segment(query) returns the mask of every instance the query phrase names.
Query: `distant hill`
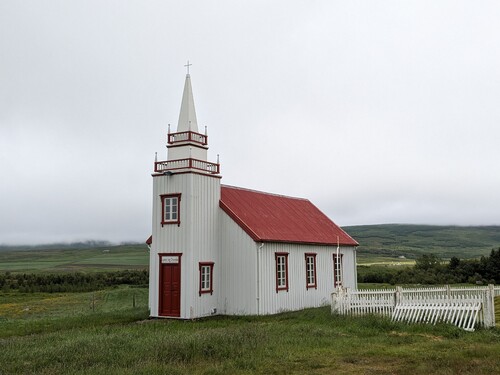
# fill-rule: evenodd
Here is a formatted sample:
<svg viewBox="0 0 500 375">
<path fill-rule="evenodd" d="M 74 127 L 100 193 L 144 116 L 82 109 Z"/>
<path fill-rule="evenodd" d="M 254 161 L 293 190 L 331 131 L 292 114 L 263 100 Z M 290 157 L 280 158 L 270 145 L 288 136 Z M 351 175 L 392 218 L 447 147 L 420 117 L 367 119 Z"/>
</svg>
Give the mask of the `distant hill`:
<svg viewBox="0 0 500 375">
<path fill-rule="evenodd" d="M 359 242 L 358 253 L 358 258 L 396 258 L 403 256 L 409 259 L 414 259 L 423 254 L 432 253 L 444 259 L 448 259 L 454 256 L 464 259 L 471 258 L 477 258 L 483 255 L 489 255 L 492 249 L 500 248 L 500 226 L 443 226 L 400 224 L 382 224 L 378 225 L 346 226 L 342 228 Z M 118 256 L 116 250 L 121 249 L 133 250 L 141 260 L 137 263 L 147 265 L 147 248 L 145 244 L 127 243 L 116 245 L 106 241 L 88 241 L 84 242 L 29 246 L 16 246 L 0 245 L 0 269 L 7 267 L 8 262 L 21 255 L 13 254 L 19 251 L 26 252 L 25 256 L 46 257 L 48 253 L 56 259 L 61 259 L 63 253 L 66 257 L 73 253 L 82 262 L 85 257 L 93 251 L 100 254 L 105 248 L 113 249 L 114 256 Z M 56 263 L 65 263 L 60 260 Z"/>
<path fill-rule="evenodd" d="M 415 258 L 425 253 L 432 253 L 442 258 L 450 258 L 454 256 L 461 258 L 476 258 L 490 253 L 492 248 L 500 248 L 500 226 L 443 226 L 421 225 L 391 224 L 376 225 L 348 226 L 342 228 L 360 243 L 358 255 L 362 256 L 363 253 L 392 257 L 404 256 L 408 258 Z"/>
</svg>

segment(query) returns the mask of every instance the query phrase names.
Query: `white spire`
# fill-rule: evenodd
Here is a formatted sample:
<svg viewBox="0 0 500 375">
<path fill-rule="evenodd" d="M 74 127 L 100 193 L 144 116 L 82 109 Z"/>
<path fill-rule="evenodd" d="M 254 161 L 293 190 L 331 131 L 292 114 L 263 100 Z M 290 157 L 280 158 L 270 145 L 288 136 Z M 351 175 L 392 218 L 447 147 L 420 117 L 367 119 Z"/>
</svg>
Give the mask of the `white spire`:
<svg viewBox="0 0 500 375">
<path fill-rule="evenodd" d="M 177 132 L 181 132 L 188 131 L 198 132 L 198 128 L 193 97 L 190 76 L 188 73 L 186 77 L 179 118 L 177 129 Z"/>
</svg>

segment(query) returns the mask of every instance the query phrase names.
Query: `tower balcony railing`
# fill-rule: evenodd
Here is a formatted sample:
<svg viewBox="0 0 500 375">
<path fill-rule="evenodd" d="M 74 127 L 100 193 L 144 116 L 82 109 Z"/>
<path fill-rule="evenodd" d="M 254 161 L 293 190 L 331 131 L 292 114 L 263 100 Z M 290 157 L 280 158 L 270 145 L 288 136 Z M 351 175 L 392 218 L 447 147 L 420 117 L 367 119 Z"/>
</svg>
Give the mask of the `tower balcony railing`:
<svg viewBox="0 0 500 375">
<path fill-rule="evenodd" d="M 185 132 L 169 133 L 167 143 L 172 144 L 183 142 L 193 142 L 198 143 L 202 145 L 208 145 L 208 137 L 207 135 L 191 131 L 183 131 Z"/>
<path fill-rule="evenodd" d="M 201 160 L 190 158 L 185 159 L 181 159 L 155 162 L 155 172 L 159 173 L 184 169 L 192 169 L 202 171 L 211 174 L 220 174 L 220 163 L 213 163 Z"/>
</svg>

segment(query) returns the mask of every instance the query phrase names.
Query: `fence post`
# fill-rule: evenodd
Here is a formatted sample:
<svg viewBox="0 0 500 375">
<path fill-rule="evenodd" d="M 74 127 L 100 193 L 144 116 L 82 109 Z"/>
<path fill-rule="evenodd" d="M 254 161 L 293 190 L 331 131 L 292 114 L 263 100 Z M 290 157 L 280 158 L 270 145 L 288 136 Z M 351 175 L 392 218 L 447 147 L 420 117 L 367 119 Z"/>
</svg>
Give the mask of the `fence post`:
<svg viewBox="0 0 500 375">
<path fill-rule="evenodd" d="M 489 284 L 488 287 L 490 291 L 490 295 L 492 308 L 492 322 L 494 328 L 496 325 L 495 305 L 495 285 L 493 284 Z"/>
<path fill-rule="evenodd" d="M 446 285 L 446 289 L 447 297 L 448 301 L 451 297 L 451 292 L 450 285 Z"/>
<path fill-rule="evenodd" d="M 488 328 L 495 327 L 495 322 L 494 299 L 494 295 L 492 292 L 491 284 L 490 284 L 485 292 L 483 296 L 483 306 L 484 324 L 485 328 Z"/>
<path fill-rule="evenodd" d="M 339 297 L 338 293 L 338 289 L 337 287 L 333 293 L 331 293 L 332 302 L 331 303 L 331 313 L 333 314 L 338 313 L 338 307 L 339 309 L 338 302 Z"/>
<path fill-rule="evenodd" d="M 398 306 L 401 302 L 402 296 L 402 287 L 400 286 L 396 286 L 396 290 L 394 296 L 394 307 Z"/>
</svg>

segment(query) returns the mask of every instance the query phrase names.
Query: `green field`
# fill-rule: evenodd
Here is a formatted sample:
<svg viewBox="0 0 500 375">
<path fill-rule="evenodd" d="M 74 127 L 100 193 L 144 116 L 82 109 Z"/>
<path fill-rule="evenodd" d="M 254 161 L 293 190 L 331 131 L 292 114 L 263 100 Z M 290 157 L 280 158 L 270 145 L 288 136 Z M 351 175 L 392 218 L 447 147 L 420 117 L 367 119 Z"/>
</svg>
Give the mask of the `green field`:
<svg viewBox="0 0 500 375">
<path fill-rule="evenodd" d="M 386 320 L 373 317 L 355 318 L 332 316 L 328 307 L 263 317 L 218 317 L 197 321 L 147 320 L 147 289 L 121 287 L 94 293 L 94 311 L 91 307 L 93 293 L 39 294 L 5 294 L 0 297 L 0 374 L 231 374 L 365 374 L 491 374 L 500 373 L 500 329 L 482 330 L 469 333 L 454 327 L 396 324 Z M 136 307 L 131 306 L 135 295 Z"/>
<path fill-rule="evenodd" d="M 4 248 L 0 253 L 0 272 L 69 272 L 82 271 L 86 272 L 103 271 L 108 271 L 122 269 L 143 269 L 148 267 L 149 263 L 149 252 L 146 245 L 138 244 L 132 245 L 125 245 L 88 248 L 77 248 L 65 247 L 22 249 L 24 250 Z"/>
</svg>

